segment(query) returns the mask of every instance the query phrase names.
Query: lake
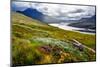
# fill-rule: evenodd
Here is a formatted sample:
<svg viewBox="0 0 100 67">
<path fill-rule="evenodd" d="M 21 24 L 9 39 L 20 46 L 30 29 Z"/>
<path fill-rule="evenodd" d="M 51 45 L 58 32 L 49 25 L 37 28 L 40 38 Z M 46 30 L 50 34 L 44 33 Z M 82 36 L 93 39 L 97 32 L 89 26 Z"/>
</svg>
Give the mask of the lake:
<svg viewBox="0 0 100 67">
<path fill-rule="evenodd" d="M 50 24 L 49 25 L 60 28 L 66 30 L 73 31 L 81 33 L 94 35 L 95 34 L 95 30 L 89 29 L 88 30 L 84 28 L 80 28 L 69 26 L 67 25 L 71 23 L 52 23 Z"/>
</svg>

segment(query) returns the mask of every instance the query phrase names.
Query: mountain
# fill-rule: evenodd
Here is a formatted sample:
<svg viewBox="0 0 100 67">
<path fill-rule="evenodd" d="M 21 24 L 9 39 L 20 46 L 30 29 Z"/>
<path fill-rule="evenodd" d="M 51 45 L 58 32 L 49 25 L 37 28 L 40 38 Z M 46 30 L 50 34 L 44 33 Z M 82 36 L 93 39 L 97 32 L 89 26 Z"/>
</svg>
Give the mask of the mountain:
<svg viewBox="0 0 100 67">
<path fill-rule="evenodd" d="M 72 23 L 68 25 L 70 26 L 81 28 L 92 29 L 94 29 L 95 31 L 96 27 L 96 15 L 93 16 L 89 18 L 82 18 L 80 21 L 79 19 L 76 23 Z"/>
<path fill-rule="evenodd" d="M 79 22 L 83 22 L 94 23 L 96 22 L 96 15 L 93 16 L 89 18 L 83 18 L 79 20 Z"/>
<path fill-rule="evenodd" d="M 44 15 L 40 12 L 35 9 L 29 8 L 25 9 L 27 10 L 21 11 L 16 11 L 23 14 L 29 17 L 42 21 Z"/>
</svg>

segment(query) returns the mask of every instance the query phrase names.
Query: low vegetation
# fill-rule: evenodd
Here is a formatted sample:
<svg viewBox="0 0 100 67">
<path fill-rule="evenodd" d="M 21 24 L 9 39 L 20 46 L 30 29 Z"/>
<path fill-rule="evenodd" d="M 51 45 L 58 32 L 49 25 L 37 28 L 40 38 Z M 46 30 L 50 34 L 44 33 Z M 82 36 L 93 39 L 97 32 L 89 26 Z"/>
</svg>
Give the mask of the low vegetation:
<svg viewBox="0 0 100 67">
<path fill-rule="evenodd" d="M 73 46 L 72 41 L 70 40 L 75 39 L 84 45 L 95 50 L 95 35 L 92 35 L 84 34 L 76 32 L 68 31 L 61 29 L 60 29 L 56 27 L 50 26 L 45 23 L 43 23 L 34 19 L 32 19 L 24 15 L 14 12 L 12 12 L 12 57 L 13 65 L 20 65 L 39 64 L 43 64 L 60 63 L 78 62 L 85 61 L 95 61 L 95 53 L 90 50 L 86 48 L 83 48 L 83 50 L 79 50 L 78 47 Z"/>
</svg>

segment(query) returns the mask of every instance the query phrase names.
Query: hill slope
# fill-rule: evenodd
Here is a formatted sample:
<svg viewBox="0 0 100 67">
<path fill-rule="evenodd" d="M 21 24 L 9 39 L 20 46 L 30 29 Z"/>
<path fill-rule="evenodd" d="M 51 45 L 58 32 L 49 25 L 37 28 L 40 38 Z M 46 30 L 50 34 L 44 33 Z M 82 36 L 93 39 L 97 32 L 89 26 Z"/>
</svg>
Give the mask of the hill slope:
<svg viewBox="0 0 100 67">
<path fill-rule="evenodd" d="M 92 49 L 95 49 L 95 35 L 81 34 L 76 32 L 68 31 L 63 30 L 55 27 L 53 27 L 41 22 L 34 19 L 32 19 L 26 16 L 19 13 L 13 12 L 12 13 L 12 57 L 13 65 L 21 65 L 36 64 L 40 64 L 59 63 L 72 62 L 89 61 L 95 61 L 95 53 L 92 51 L 86 48 L 81 48 L 80 50 L 80 46 L 75 46 L 72 42 L 71 40 L 74 39 L 78 40 L 81 43 Z"/>
</svg>

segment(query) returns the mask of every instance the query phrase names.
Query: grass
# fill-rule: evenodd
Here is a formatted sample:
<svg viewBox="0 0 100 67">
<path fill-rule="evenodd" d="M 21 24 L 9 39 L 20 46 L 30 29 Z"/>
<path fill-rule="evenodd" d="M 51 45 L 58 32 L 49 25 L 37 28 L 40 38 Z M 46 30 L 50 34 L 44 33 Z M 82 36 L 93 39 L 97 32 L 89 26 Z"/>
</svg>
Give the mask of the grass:
<svg viewBox="0 0 100 67">
<path fill-rule="evenodd" d="M 77 48 L 73 46 L 73 44 L 69 42 L 71 39 L 75 39 L 82 43 L 83 44 L 93 49 L 95 49 L 95 35 L 91 35 L 79 33 L 78 32 L 68 31 L 61 29 L 60 29 L 56 27 L 50 26 L 45 23 L 43 23 L 34 19 L 32 19 L 24 15 L 14 12 L 12 12 L 12 57 L 13 65 L 23 65 L 36 64 L 40 64 L 57 63 L 73 62 L 86 61 L 95 61 L 95 53 L 85 48 L 83 49 L 85 50 L 81 51 Z"/>
</svg>

